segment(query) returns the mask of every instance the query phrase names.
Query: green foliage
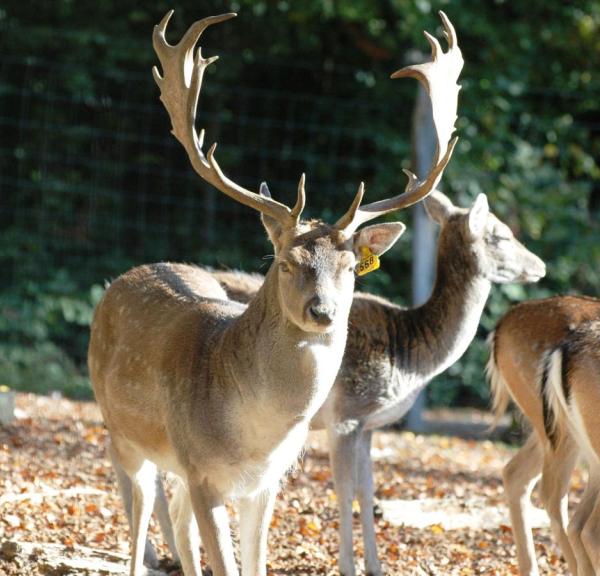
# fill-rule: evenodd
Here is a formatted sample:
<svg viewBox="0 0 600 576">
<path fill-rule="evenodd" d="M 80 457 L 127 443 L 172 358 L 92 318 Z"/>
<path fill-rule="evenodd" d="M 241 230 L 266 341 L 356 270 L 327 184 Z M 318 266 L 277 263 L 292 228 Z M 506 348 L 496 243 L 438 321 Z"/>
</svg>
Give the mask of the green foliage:
<svg viewBox="0 0 600 576">
<path fill-rule="evenodd" d="M 458 204 L 468 205 L 479 192 L 487 193 L 493 210 L 548 264 L 548 278 L 538 285 L 526 287 L 505 286 L 494 289 L 477 340 L 465 357 L 429 389 L 435 403 L 485 403 L 487 388 L 482 375 L 485 353 L 483 339 L 511 302 L 558 292 L 597 294 L 600 281 L 600 245 L 598 241 L 600 81 L 594 67 L 600 56 L 600 5 L 594 0 L 543 3 L 407 0 L 233 0 L 229 2 L 179 1 L 168 36 L 173 42 L 196 17 L 226 10 L 239 11 L 238 20 L 207 31 L 205 54 L 221 53 L 221 62 L 209 70 L 201 99 L 200 122 L 207 127 L 207 141 L 220 140 L 220 162 L 237 181 L 252 187 L 265 178 L 278 199 L 292 202 L 297 174 L 307 171 L 308 215 L 333 219 L 346 208 L 360 179 L 366 181 L 369 201 L 397 192 L 405 185 L 401 169 L 408 166 L 410 121 L 414 84 L 389 81 L 389 73 L 406 63 L 403 56 L 413 49 L 427 50 L 421 30 L 440 30 L 436 10 L 444 9 L 455 23 L 465 59 L 457 127 L 461 139 L 444 179 L 444 188 Z M 137 263 L 170 259 L 264 271 L 270 250 L 255 215 L 197 182 L 179 145 L 169 135 L 169 126 L 148 70 L 156 61 L 149 42 L 152 27 L 172 5 L 163 0 L 148 6 L 132 2 L 59 0 L 35 5 L 9 0 L 0 9 L 0 130 L 3 136 L 0 146 L 0 267 L 7 277 L 0 287 L 0 383 L 36 389 L 70 388 L 77 394 L 84 392 L 87 327 L 102 283 Z M 409 302 L 410 226 L 397 249 L 386 254 L 381 271 L 360 281 L 359 288 L 378 292 L 404 303 Z"/>
<path fill-rule="evenodd" d="M 28 281 L 17 290 L 4 292 L 0 297 L 0 383 L 19 390 L 30 390 L 38 392 L 60 391 L 74 397 L 89 398 L 91 394 L 89 382 L 82 367 L 85 353 L 88 328 L 91 322 L 94 307 L 101 298 L 104 289 L 95 284 L 85 292 L 80 292 L 67 270 L 58 270 L 47 282 L 39 283 Z"/>
</svg>

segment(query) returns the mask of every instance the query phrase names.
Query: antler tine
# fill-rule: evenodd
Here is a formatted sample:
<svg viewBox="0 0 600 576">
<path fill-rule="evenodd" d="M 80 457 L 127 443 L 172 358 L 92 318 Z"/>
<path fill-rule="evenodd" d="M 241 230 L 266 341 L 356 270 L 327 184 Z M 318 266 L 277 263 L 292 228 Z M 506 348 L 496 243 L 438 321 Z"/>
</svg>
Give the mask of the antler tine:
<svg viewBox="0 0 600 576">
<path fill-rule="evenodd" d="M 444 35 L 447 41 L 449 49 L 452 50 L 457 44 L 457 38 L 455 29 L 448 17 L 444 12 L 440 10 L 439 13 L 441 19 L 444 27 Z"/>
<path fill-rule="evenodd" d="M 335 224 L 349 236 L 362 224 L 381 215 L 407 207 L 423 199 L 436 187 L 451 156 L 457 141 L 456 137 L 451 140 L 457 115 L 458 94 L 461 86 L 456 84 L 464 63 L 457 39 L 455 29 L 446 15 L 439 11 L 448 45 L 448 51 L 444 52 L 436 39 L 428 33 L 424 33 L 431 47 L 432 53 L 432 61 L 426 63 L 408 66 L 393 73 L 390 78 L 414 77 L 423 85 L 431 100 L 433 119 L 436 132 L 436 151 L 432 165 L 425 179 L 421 181 L 410 171 L 404 170 L 409 179 L 404 193 L 391 198 L 372 203 L 359 208 L 353 204 L 349 211 Z"/>
<path fill-rule="evenodd" d="M 201 177 L 222 192 L 237 201 L 267 214 L 287 226 L 294 226 L 303 207 L 294 206 L 294 212 L 283 204 L 241 187 L 224 175 L 214 156 L 216 142 L 209 150 L 206 157 L 202 151 L 204 136 L 202 131 L 199 137 L 195 128 L 196 110 L 205 69 L 219 57 L 203 58 L 199 46 L 194 55 L 195 46 L 205 29 L 214 24 L 220 23 L 235 17 L 235 12 L 205 18 L 192 24 L 178 44 L 170 45 L 165 38 L 165 30 L 174 11 L 170 10 L 153 30 L 153 45 L 162 67 L 163 75 L 153 66 L 153 75 L 161 93 L 160 97 L 171 119 L 173 134 L 185 148 L 194 169 Z"/>
<path fill-rule="evenodd" d="M 361 182 L 358 189 L 354 199 L 350 207 L 344 216 L 336 223 L 336 227 L 342 230 L 346 230 L 354 220 L 356 216 L 356 214 L 364 195 L 364 182 Z M 359 226 L 355 226 L 352 231 L 353 231 Z"/>
<path fill-rule="evenodd" d="M 295 204 L 291 211 L 290 216 L 296 225 L 298 224 L 300 217 L 305 205 L 305 174 L 302 172 L 299 182 L 297 193 L 297 199 Z M 267 183 L 263 181 L 260 186 L 259 192 L 261 196 L 271 198 L 271 195 Z"/>
<path fill-rule="evenodd" d="M 301 214 L 304 209 L 305 204 L 306 200 L 305 187 L 305 173 L 302 173 L 299 181 L 297 193 L 297 199 L 295 204 L 291 211 L 290 215 L 295 221 L 297 225 Z"/>
<path fill-rule="evenodd" d="M 438 54 L 443 53 L 443 51 L 437 39 L 428 32 L 424 30 L 424 35 L 428 41 L 430 45 L 432 54 L 431 54 L 433 62 L 438 58 Z M 392 74 L 392 78 L 394 77 Z"/>
</svg>

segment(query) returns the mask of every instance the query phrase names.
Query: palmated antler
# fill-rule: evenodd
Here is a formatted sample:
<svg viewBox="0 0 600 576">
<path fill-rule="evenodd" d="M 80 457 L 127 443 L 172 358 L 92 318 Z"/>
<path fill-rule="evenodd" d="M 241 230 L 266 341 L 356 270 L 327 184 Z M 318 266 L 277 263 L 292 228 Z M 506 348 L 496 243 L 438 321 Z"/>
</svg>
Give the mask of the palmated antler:
<svg viewBox="0 0 600 576">
<path fill-rule="evenodd" d="M 437 139 L 436 153 L 427 177 L 421 182 L 410 170 L 404 170 L 409 179 L 404 193 L 397 196 L 359 207 L 364 191 L 364 183 L 360 185 L 355 198 L 348 212 L 336 223 L 336 227 L 344 231 L 345 235 L 350 236 L 360 225 L 381 215 L 410 206 L 426 197 L 437 185 L 445 168 L 449 161 L 458 138 L 454 138 L 450 141 L 457 115 L 457 103 L 460 87 L 457 83 L 458 78 L 464 64 L 454 28 L 444 12 L 439 12 L 444 28 L 444 34 L 448 43 L 448 51 L 444 53 L 438 41 L 428 33 L 424 33 L 431 46 L 432 52 L 432 60 L 426 63 L 405 67 L 392 74 L 390 78 L 413 77 L 420 81 L 429 95 L 432 104 L 433 118 Z"/>
<path fill-rule="evenodd" d="M 195 51 L 195 46 L 205 29 L 211 25 L 223 22 L 237 15 L 232 13 L 208 17 L 196 22 L 191 26 L 177 45 L 173 46 L 165 40 L 165 30 L 173 13 L 171 9 L 154 29 L 153 36 L 153 46 L 162 66 L 163 76 L 159 72 L 157 67 L 153 67 L 153 75 L 161 93 L 160 97 L 171 119 L 173 134 L 185 148 L 195 171 L 205 180 L 222 192 L 237 201 L 272 217 L 286 226 L 294 226 L 298 221 L 305 203 L 304 185 L 299 186 L 296 205 L 291 209 L 283 204 L 237 185 L 223 173 L 214 156 L 216 143 L 212 145 L 205 157 L 202 150 L 204 131 L 198 136 L 195 127 L 196 110 L 205 69 L 219 57 L 203 58 L 200 46 Z"/>
</svg>

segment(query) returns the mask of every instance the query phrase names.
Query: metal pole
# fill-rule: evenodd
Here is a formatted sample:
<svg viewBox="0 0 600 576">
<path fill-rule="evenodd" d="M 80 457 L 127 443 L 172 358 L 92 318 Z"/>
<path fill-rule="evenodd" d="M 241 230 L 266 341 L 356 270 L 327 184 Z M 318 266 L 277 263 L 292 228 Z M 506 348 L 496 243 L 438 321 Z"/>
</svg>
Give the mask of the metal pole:
<svg viewBox="0 0 600 576">
<path fill-rule="evenodd" d="M 422 202 L 413 207 L 412 277 L 412 296 L 413 306 L 418 306 L 424 303 L 430 296 L 434 281 L 436 253 L 436 233 L 435 226 L 427 215 Z M 430 101 L 424 89 L 420 85 L 413 113 L 412 128 L 413 169 L 418 178 L 424 178 L 432 163 L 436 147 L 436 136 L 433 121 Z M 419 395 L 407 416 L 407 427 L 417 432 L 425 431 L 425 424 L 423 420 L 423 411 L 426 406 L 426 397 L 424 389 Z"/>
</svg>

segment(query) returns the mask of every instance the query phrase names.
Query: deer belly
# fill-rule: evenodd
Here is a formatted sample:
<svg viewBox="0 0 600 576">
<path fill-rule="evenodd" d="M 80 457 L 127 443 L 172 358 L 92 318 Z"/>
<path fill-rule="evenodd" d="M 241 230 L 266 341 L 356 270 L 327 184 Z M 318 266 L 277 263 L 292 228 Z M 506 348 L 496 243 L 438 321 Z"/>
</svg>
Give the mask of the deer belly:
<svg viewBox="0 0 600 576">
<path fill-rule="evenodd" d="M 397 421 L 405 415 L 412 407 L 419 393 L 428 381 L 411 382 L 411 385 L 400 387 L 396 394 L 393 394 L 382 400 L 378 409 L 369 414 L 365 422 L 365 429 L 370 430 L 391 424 Z"/>
</svg>

